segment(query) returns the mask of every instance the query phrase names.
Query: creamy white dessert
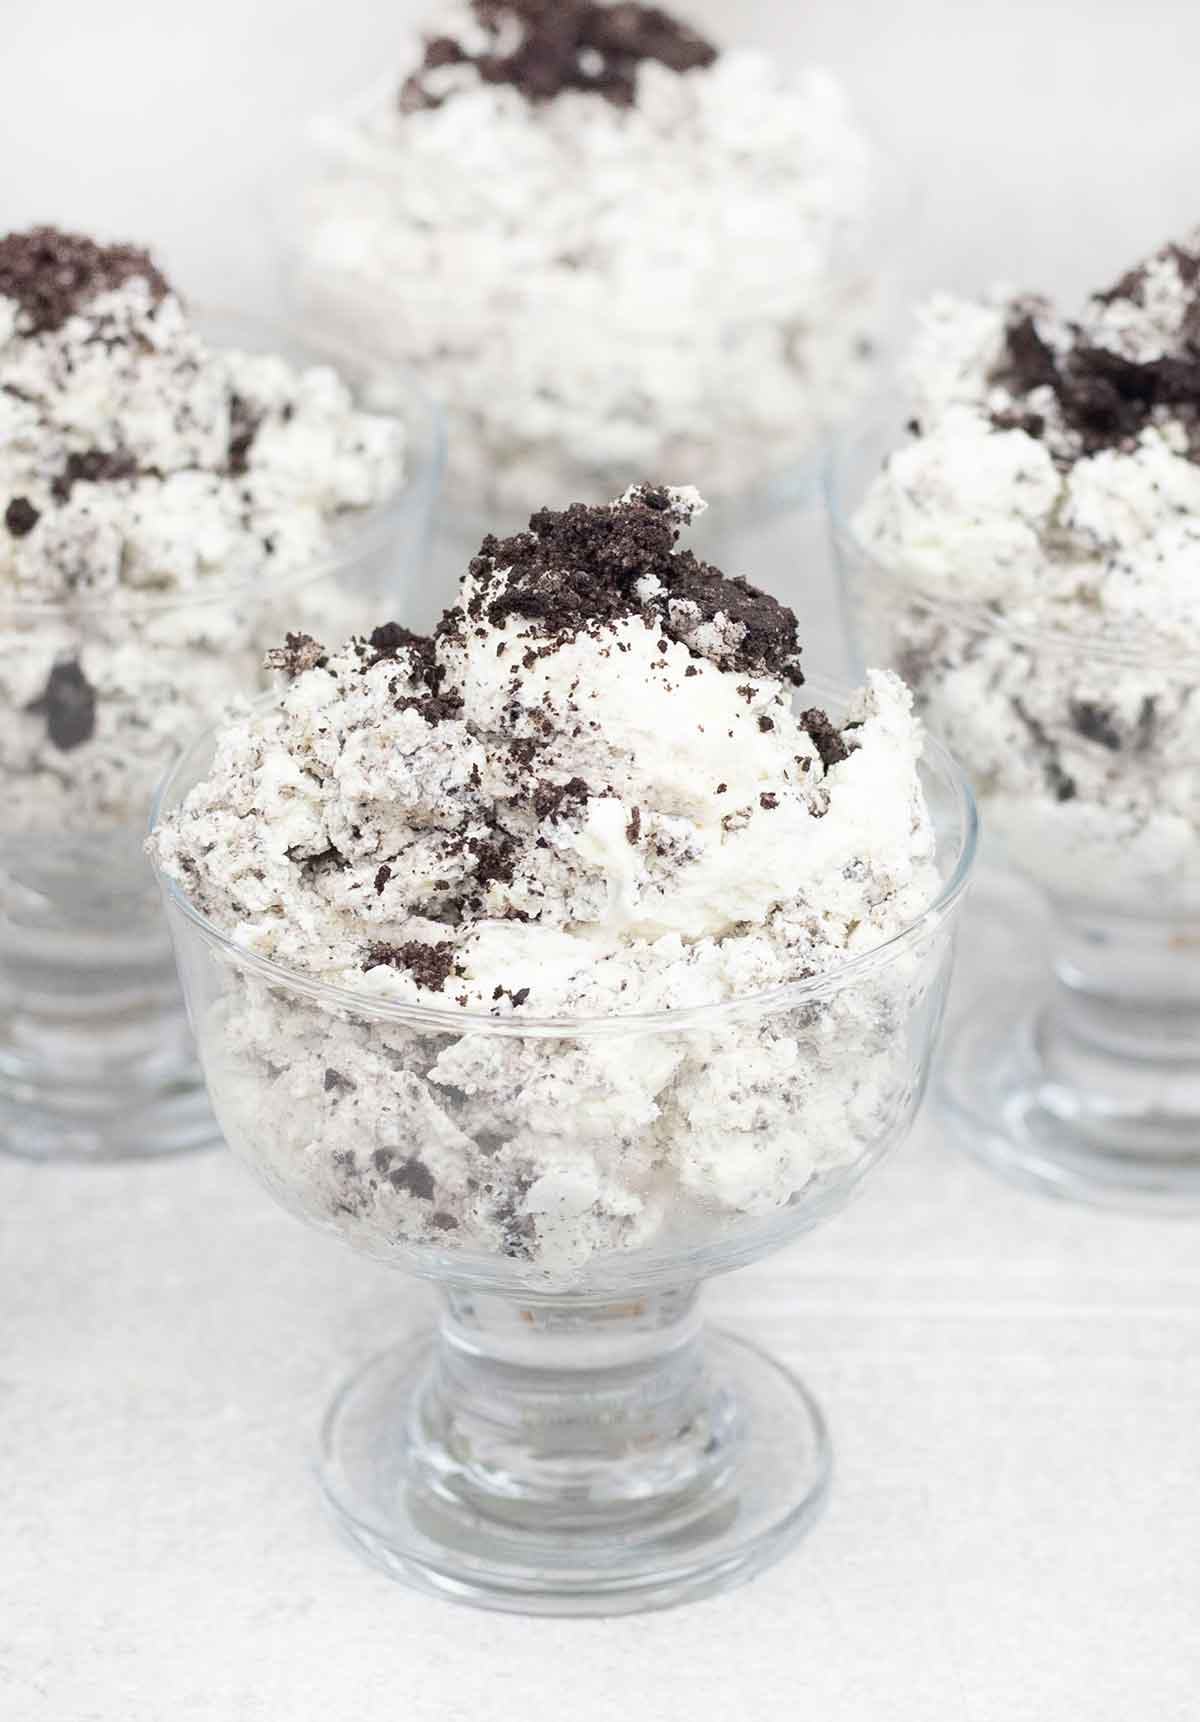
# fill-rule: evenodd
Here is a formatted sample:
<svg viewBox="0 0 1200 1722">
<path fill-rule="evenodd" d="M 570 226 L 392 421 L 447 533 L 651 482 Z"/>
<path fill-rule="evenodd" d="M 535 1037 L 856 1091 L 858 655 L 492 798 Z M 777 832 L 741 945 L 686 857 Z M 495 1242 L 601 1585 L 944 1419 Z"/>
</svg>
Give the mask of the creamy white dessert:
<svg viewBox="0 0 1200 1722">
<path fill-rule="evenodd" d="M 165 820 L 152 840 L 159 863 L 196 908 L 239 947 L 313 980 L 410 1013 L 373 1019 L 366 1003 L 307 997 L 234 962 L 225 995 L 198 1026 L 222 1123 L 287 1201 L 381 1254 L 415 1244 L 509 1256 L 532 1278 L 570 1280 L 597 1254 L 709 1237 L 739 1217 L 770 1215 L 877 1147 L 912 1078 L 905 1029 L 918 982 L 902 962 L 825 996 L 717 1017 L 678 1032 L 602 1033 L 622 1018 L 740 1000 L 838 970 L 915 921 L 938 891 L 933 832 L 917 775 L 922 733 L 898 678 L 874 672 L 838 722 L 792 696 L 801 678 L 795 616 L 768 596 L 701 563 L 675 541 L 700 504 L 695 492 L 638 487 L 613 505 L 540 512 L 523 535 L 487 541 L 432 638 L 387 625 L 335 652 L 296 634 L 272 658 L 286 678 L 275 699 L 223 728 L 207 776 Z M 566 1033 L 537 1033 L 550 1018 Z"/>
<path fill-rule="evenodd" d="M 295 286 L 307 314 L 321 324 L 362 329 L 419 369 L 450 417 L 450 489 L 459 505 L 516 522 L 547 501 L 604 500 L 644 470 L 690 472 L 710 496 L 739 497 L 813 452 L 830 424 L 845 415 L 869 381 L 879 318 L 877 284 L 862 255 L 873 176 L 868 150 L 837 82 L 822 70 L 787 71 L 761 51 L 717 47 L 657 8 L 583 0 L 466 0 L 446 6 L 411 55 L 412 72 L 319 127 L 322 162 L 302 198 Z"/>
<path fill-rule="evenodd" d="M 140 821 L 172 746 L 253 679 L 261 653 L 264 601 L 335 551 L 347 524 L 398 491 L 403 475 L 403 433 L 398 421 L 360 411 L 332 368 L 297 369 L 279 357 L 210 347 L 146 252 L 42 228 L 0 239 L 0 778 L 5 793 L 5 831 L 105 828 Z M 296 602 L 321 605 L 315 589 Z"/>
<path fill-rule="evenodd" d="M 951 736 L 985 803 L 989 826 L 1007 839 L 1016 858 L 1059 892 L 1169 902 L 1200 896 L 1200 593 L 1200 237 L 1198 233 L 1153 255 L 1068 321 L 1044 299 L 998 293 L 983 303 L 938 296 L 925 310 L 910 365 L 915 413 L 908 441 L 891 454 L 853 520 L 853 535 L 870 559 L 860 593 L 870 651 L 889 657 L 910 681 L 936 729 Z"/>
</svg>

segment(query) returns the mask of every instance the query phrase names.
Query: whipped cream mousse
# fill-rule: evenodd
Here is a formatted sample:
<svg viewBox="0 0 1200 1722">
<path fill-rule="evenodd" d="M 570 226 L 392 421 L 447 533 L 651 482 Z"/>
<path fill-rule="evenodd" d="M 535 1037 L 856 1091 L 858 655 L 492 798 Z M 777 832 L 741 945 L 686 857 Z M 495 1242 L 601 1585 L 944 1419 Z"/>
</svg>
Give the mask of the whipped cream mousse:
<svg viewBox="0 0 1200 1722">
<path fill-rule="evenodd" d="M 334 552 L 345 523 L 396 491 L 403 475 L 403 432 L 398 422 L 356 410 L 347 387 L 325 366 L 299 370 L 279 357 L 210 347 L 147 252 L 41 228 L 0 238 L 0 767 L 6 831 L 92 829 L 140 821 L 172 746 L 253 681 L 263 647 L 258 630 L 263 594 Z"/>
<path fill-rule="evenodd" d="M 222 729 L 209 773 L 163 821 L 151 842 L 159 863 L 195 907 L 238 946 L 308 978 L 414 1014 L 371 1019 L 343 995 L 324 1004 L 234 961 L 227 993 L 198 1027 L 223 1124 L 294 1204 L 382 1255 L 411 1243 L 510 1256 L 531 1278 L 570 1280 L 594 1255 L 713 1235 L 739 1217 L 768 1215 L 870 1150 L 909 1075 L 898 963 L 827 996 L 705 1020 L 679 1033 L 569 1034 L 571 1023 L 741 1001 L 803 979 L 830 975 L 914 921 L 937 893 L 934 836 L 916 771 L 923 738 L 901 681 L 873 672 L 837 721 L 793 695 L 803 681 L 795 616 L 767 595 L 700 562 L 676 540 L 702 504 L 694 491 L 637 487 L 611 505 L 538 512 L 524 534 L 486 541 L 432 638 L 389 624 L 337 651 L 295 634 L 271 659 L 284 676 L 277 697 Z M 567 1035 L 536 1034 L 552 1018 Z"/>
<path fill-rule="evenodd" d="M 823 70 L 785 70 L 762 52 L 717 46 L 658 8 L 580 0 L 469 0 L 437 14 L 404 76 L 318 130 L 325 163 L 301 201 L 299 288 L 308 316 L 336 326 L 362 326 L 422 372 L 451 419 L 450 476 L 453 497 L 479 515 L 523 520 L 537 506 L 582 495 L 600 503 L 640 471 L 688 471 L 711 496 L 740 497 L 812 452 L 831 422 L 841 417 L 870 380 L 878 311 L 875 279 L 863 273 L 861 250 L 873 178 L 867 149 L 835 81 Z"/>
<path fill-rule="evenodd" d="M 888 650 L 940 732 L 951 736 L 985 803 L 988 821 L 1047 882 L 1070 895 L 1084 887 L 1129 898 L 1153 890 L 1158 905 L 1200 891 L 1200 703 L 1195 694 L 1200 651 L 1200 230 L 1149 257 L 1067 319 L 1045 298 L 998 293 L 981 302 L 938 296 L 926 307 L 910 366 L 915 410 L 908 441 L 891 454 L 853 521 L 854 536 L 876 565 L 863 590 L 869 650 L 880 652 L 871 612 L 891 634 Z"/>
</svg>

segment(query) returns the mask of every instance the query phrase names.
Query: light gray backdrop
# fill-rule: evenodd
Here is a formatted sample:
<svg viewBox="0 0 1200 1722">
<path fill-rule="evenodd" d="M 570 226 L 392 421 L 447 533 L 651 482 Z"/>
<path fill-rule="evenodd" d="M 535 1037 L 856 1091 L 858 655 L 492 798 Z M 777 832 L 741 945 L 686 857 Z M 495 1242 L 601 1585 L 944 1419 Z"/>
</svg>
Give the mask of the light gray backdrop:
<svg viewBox="0 0 1200 1722">
<path fill-rule="evenodd" d="M 692 13 L 721 39 L 757 39 L 787 58 L 823 60 L 846 77 L 865 115 L 913 172 L 922 189 L 921 278 L 966 287 L 994 277 L 1072 292 L 1114 276 L 1137 251 L 1200 217 L 1197 159 L 1200 6 L 1180 0 L 781 0 L 693 0 Z M 417 0 L 268 0 L 118 0 L 113 4 L 0 0 L 5 46 L 0 75 L 0 225 L 50 219 L 156 243 L 183 287 L 208 299 L 268 302 L 271 277 L 259 199 L 262 182 L 286 156 L 309 111 L 374 77 L 394 59 L 412 21 L 429 10 Z"/>
</svg>

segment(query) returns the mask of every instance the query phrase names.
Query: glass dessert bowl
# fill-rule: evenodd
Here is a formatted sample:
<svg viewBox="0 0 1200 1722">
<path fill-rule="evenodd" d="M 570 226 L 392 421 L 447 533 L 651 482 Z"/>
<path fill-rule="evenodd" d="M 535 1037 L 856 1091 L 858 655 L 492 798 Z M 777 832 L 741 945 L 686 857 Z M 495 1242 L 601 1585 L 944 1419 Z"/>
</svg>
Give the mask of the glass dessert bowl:
<svg viewBox="0 0 1200 1722">
<path fill-rule="evenodd" d="M 791 710 L 795 618 L 771 600 L 712 574 L 707 621 L 690 614 L 703 566 L 665 550 L 672 492 L 642 492 L 612 507 L 536 517 L 533 532 L 486 550 L 433 641 L 385 628 L 308 668 L 236 728 L 199 740 L 163 786 L 152 844 L 213 1105 L 230 1144 L 286 1208 L 377 1260 L 437 1283 L 444 1303 L 437 1333 L 381 1355 L 352 1376 L 322 1428 L 321 1484 L 340 1527 L 366 1557 L 418 1587 L 482 1606 L 548 1614 L 608 1613 L 663 1606 L 735 1583 L 784 1551 L 816 1514 L 829 1480 L 829 1445 L 821 1414 L 800 1382 L 753 1346 L 700 1328 L 700 1283 L 775 1250 L 837 1209 L 912 1124 L 938 1029 L 976 830 L 970 793 L 950 757 L 912 724 L 903 688 L 887 676 L 826 710 Z M 583 619 L 563 601 L 568 586 L 592 608 Z M 614 695 L 629 677 L 647 707 Z"/>
<path fill-rule="evenodd" d="M 832 533 L 861 652 L 905 675 L 929 724 L 951 739 L 978 796 L 986 828 L 1009 865 L 1039 889 L 1051 920 L 1042 984 L 1017 974 L 993 986 L 952 1036 L 941 1088 L 967 1144 L 1000 1172 L 1045 1191 L 1100 1203 L 1171 1208 L 1200 1200 L 1200 710 L 1195 695 L 1200 664 L 1200 478 L 1188 442 L 1200 395 L 1181 329 L 1195 294 L 1188 244 L 1161 252 L 1089 303 L 1079 324 L 1062 325 L 1042 300 L 967 306 L 944 298 L 929 308 L 913 368 L 920 393 L 907 444 L 879 433 L 842 452 L 830 479 Z"/>
<path fill-rule="evenodd" d="M 215 1139 L 152 873 L 141 850 L 156 783 L 184 742 L 234 699 L 263 685 L 262 654 L 289 629 L 355 627 L 422 568 L 441 461 L 441 422 L 419 388 L 403 372 L 349 349 L 323 348 L 232 313 L 185 314 L 145 254 L 45 231 L 0 242 L 0 309 L 14 316 L 0 343 L 0 373 L 19 383 L 24 399 L 10 396 L 7 450 L 0 466 L 0 710 L 4 717 L 0 770 L 7 811 L 0 839 L 0 1148 L 34 1158 L 114 1158 L 171 1151 Z M 22 314 L 60 262 L 79 302 Z M 298 508 L 296 474 L 317 461 L 323 489 Z M 375 427 L 395 423 L 403 454 L 392 471 Z M 247 389 L 233 407 L 218 372 L 228 356 Z M 219 471 L 202 446 L 225 435 L 229 449 Z M 59 353 L 79 348 L 85 359 L 56 371 Z"/>
<path fill-rule="evenodd" d="M 635 473 L 688 474 L 713 504 L 704 528 L 727 544 L 746 523 L 815 493 L 826 436 L 875 387 L 888 314 L 887 278 L 902 228 L 898 190 L 856 126 L 840 86 L 823 70 L 787 74 L 760 51 L 717 48 L 657 9 L 573 0 L 556 8 L 518 0 L 506 5 L 446 5 L 402 71 L 315 126 L 310 155 L 281 199 L 287 292 L 298 322 L 322 330 L 358 329 L 423 375 L 451 428 L 445 524 L 451 558 L 485 529 L 516 530 L 534 509 L 579 497 L 597 504 L 618 492 Z"/>
</svg>

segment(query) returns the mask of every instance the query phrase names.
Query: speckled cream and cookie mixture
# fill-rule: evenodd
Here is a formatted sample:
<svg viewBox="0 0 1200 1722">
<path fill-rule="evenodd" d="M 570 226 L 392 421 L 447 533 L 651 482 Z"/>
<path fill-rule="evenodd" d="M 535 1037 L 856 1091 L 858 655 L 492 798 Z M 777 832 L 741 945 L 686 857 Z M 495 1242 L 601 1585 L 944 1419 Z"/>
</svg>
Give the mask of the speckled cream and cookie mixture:
<svg viewBox="0 0 1200 1722">
<path fill-rule="evenodd" d="M 890 657 L 913 684 L 935 727 L 952 738 L 985 801 L 989 824 L 1007 838 L 1017 859 L 1062 893 L 1170 903 L 1200 896 L 1200 279 L 1200 232 L 1159 251 L 1067 320 L 1045 299 L 998 294 L 983 303 L 939 297 L 926 308 L 911 365 L 916 409 L 908 440 L 889 457 L 853 521 L 853 533 L 871 560 L 861 593 L 870 651 Z"/>
<path fill-rule="evenodd" d="M 868 150 L 837 83 L 823 71 L 787 72 L 761 52 L 718 47 L 658 8 L 580 0 L 467 0 L 445 7 L 412 55 L 415 69 L 346 116 L 322 124 L 323 166 L 302 196 L 297 283 L 308 316 L 339 327 L 363 324 L 422 372 L 451 419 L 451 488 L 459 504 L 516 522 L 545 501 L 603 500 L 644 470 L 690 472 L 711 496 L 741 496 L 812 451 L 869 383 L 879 310 L 876 282 L 861 260 L 873 178 Z"/>
<path fill-rule="evenodd" d="M 622 1017 L 745 999 L 840 967 L 917 919 L 937 891 L 934 838 L 916 772 L 922 737 L 901 682 L 876 672 L 837 720 L 804 702 L 795 616 L 767 595 L 700 562 L 676 541 L 700 503 L 695 492 L 638 487 L 612 505 L 541 512 L 513 539 L 488 539 L 432 638 L 387 625 L 335 652 L 295 635 L 272 658 L 285 679 L 276 699 L 223 730 L 209 773 L 155 833 L 155 855 L 197 910 L 240 946 L 300 975 L 415 1014 L 382 1019 L 307 997 L 232 965 L 228 991 L 199 1026 L 221 1122 L 290 1202 L 382 1254 L 413 1243 L 509 1255 L 535 1278 L 571 1278 L 598 1252 L 648 1247 L 782 1209 L 814 1180 L 851 1165 L 876 1143 L 908 1082 L 906 974 L 679 1032 L 594 1033 Z M 422 1027 L 420 1007 L 450 1014 Z M 566 1032 L 536 1033 L 551 1018 Z"/>
<path fill-rule="evenodd" d="M 140 820 L 172 747 L 253 680 L 262 648 L 256 629 L 264 592 L 321 564 L 350 520 L 399 490 L 404 444 L 399 423 L 356 410 L 348 389 L 330 368 L 298 370 L 280 358 L 209 347 L 147 253 L 43 228 L 0 238 L 0 771 L 7 831 L 108 828 Z"/>
</svg>

